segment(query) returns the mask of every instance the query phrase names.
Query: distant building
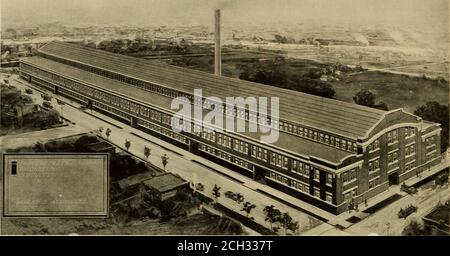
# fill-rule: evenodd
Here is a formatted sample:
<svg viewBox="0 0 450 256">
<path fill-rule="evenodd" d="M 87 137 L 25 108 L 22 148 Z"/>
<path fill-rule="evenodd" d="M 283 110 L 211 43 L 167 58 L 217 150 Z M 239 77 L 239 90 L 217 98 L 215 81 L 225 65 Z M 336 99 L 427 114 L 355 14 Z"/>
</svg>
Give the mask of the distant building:
<svg viewBox="0 0 450 256">
<path fill-rule="evenodd" d="M 450 233 L 449 219 L 450 211 L 449 207 L 449 203 L 448 200 L 445 204 L 437 206 L 437 207 L 424 217 L 423 216 L 423 220 L 425 227 L 432 229 L 430 230 L 435 230 L 440 235 L 447 235 L 447 237 Z"/>
</svg>

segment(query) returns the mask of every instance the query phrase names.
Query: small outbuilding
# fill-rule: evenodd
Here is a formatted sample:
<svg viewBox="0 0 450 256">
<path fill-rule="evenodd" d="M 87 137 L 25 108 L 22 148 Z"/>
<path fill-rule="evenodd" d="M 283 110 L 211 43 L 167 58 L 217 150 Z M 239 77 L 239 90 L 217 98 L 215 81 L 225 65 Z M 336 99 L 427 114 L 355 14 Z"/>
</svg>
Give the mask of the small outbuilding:
<svg viewBox="0 0 450 256">
<path fill-rule="evenodd" d="M 146 187 L 161 201 L 164 201 L 175 196 L 178 191 L 189 188 L 189 183 L 177 175 L 170 173 L 164 173 L 154 177 L 143 182 Z"/>
</svg>

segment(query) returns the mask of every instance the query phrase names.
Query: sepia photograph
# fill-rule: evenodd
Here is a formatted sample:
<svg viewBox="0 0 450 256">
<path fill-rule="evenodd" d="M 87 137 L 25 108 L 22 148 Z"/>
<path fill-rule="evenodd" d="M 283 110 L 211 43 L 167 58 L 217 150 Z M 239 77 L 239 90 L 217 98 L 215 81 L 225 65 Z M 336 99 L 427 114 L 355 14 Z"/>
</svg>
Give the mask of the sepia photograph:
<svg viewBox="0 0 450 256">
<path fill-rule="evenodd" d="M 177 252 L 213 252 L 221 247 L 239 251 L 239 243 L 190 243 L 188 236 L 267 237 L 251 250 L 270 251 L 274 244 L 266 238 L 278 236 L 449 236 L 449 182 L 449 0 L 101 0 L 0 0 L 1 34 L 0 100 L 1 198 L 0 235 L 88 236 L 184 236 L 177 245 Z"/>
</svg>

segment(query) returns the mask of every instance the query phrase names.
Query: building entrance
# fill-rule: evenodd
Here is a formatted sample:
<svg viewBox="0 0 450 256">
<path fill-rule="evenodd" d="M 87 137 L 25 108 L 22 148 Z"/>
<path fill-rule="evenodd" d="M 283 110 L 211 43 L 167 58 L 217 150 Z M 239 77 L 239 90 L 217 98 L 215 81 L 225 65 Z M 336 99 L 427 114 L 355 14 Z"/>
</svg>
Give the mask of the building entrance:
<svg viewBox="0 0 450 256">
<path fill-rule="evenodd" d="M 394 185 L 398 184 L 399 178 L 398 174 L 397 172 L 393 172 L 389 174 L 388 173 L 388 177 L 389 185 Z"/>
</svg>

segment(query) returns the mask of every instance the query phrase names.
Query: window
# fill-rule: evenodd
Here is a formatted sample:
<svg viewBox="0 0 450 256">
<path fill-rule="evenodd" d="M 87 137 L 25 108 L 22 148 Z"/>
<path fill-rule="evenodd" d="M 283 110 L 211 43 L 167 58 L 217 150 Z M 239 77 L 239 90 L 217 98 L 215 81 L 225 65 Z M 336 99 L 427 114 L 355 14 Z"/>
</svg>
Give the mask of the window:
<svg viewBox="0 0 450 256">
<path fill-rule="evenodd" d="M 396 128 L 395 130 L 393 130 L 389 132 L 388 133 L 388 143 L 392 143 L 397 142 L 398 138 L 398 133 Z"/>
<path fill-rule="evenodd" d="M 351 141 L 347 141 L 347 149 L 348 151 L 352 151 L 352 147 L 353 145 Z"/>
<path fill-rule="evenodd" d="M 326 192 L 326 200 L 327 202 L 332 203 L 332 194 L 328 192 Z"/>
<path fill-rule="evenodd" d="M 316 188 L 314 188 L 314 195 L 315 197 L 320 198 L 320 189 Z"/>
<path fill-rule="evenodd" d="M 342 179 L 344 183 L 347 182 L 348 182 L 348 172 L 344 172 L 342 175 Z"/>
<path fill-rule="evenodd" d="M 310 175 L 310 166 L 307 164 L 305 164 L 305 171 L 304 175 L 307 177 L 311 176 Z"/>
<path fill-rule="evenodd" d="M 298 162 L 296 160 L 292 160 L 292 171 L 296 173 L 297 173 L 298 169 Z"/>
<path fill-rule="evenodd" d="M 319 181 L 320 181 L 320 171 L 318 169 L 314 168 L 314 180 Z"/>
<path fill-rule="evenodd" d="M 280 167 L 282 167 L 282 156 L 278 154 L 277 157 L 277 164 L 276 165 Z"/>
<path fill-rule="evenodd" d="M 288 162 L 289 162 L 287 157 L 283 157 L 283 166 L 281 166 L 285 169 L 289 168 L 288 167 Z"/>
<path fill-rule="evenodd" d="M 310 193 L 310 189 L 308 184 L 307 186 L 306 183 L 303 187 L 303 190 L 304 192 L 309 194 Z"/>
<path fill-rule="evenodd" d="M 326 184 L 331 186 L 332 184 L 332 174 L 327 173 L 326 176 Z"/>
<path fill-rule="evenodd" d="M 324 135 L 323 134 L 319 134 L 319 140 L 320 142 L 324 142 Z"/>
<path fill-rule="evenodd" d="M 343 139 L 341 141 L 341 149 L 345 150 L 346 148 L 347 141 Z"/>
</svg>

